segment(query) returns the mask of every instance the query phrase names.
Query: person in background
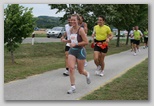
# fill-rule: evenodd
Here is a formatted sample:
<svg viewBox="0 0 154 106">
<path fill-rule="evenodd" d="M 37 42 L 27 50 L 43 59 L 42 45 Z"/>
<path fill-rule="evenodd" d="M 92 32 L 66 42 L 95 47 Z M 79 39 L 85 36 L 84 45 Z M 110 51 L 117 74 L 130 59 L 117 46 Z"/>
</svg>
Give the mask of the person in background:
<svg viewBox="0 0 154 106">
<path fill-rule="evenodd" d="M 131 53 L 133 50 L 133 46 L 134 38 L 133 34 L 134 30 L 134 27 L 132 27 L 132 29 L 129 34 L 130 41 L 131 45 Z"/>
<path fill-rule="evenodd" d="M 138 50 L 139 53 L 140 51 L 139 46 L 140 44 L 140 40 L 143 35 L 141 31 L 139 30 L 138 26 L 135 26 L 135 29 L 132 35 L 130 36 L 134 36 L 133 48 L 134 50 L 134 56 L 138 55 L 137 54 L 136 51 Z"/>
<path fill-rule="evenodd" d="M 84 17 L 81 15 L 79 15 L 80 18 L 79 25 L 84 28 L 85 33 L 87 34 L 88 32 L 88 27 L 86 22 L 84 22 Z"/>
<path fill-rule="evenodd" d="M 84 28 L 84 30 L 87 36 L 88 31 L 88 27 L 86 22 L 84 22 L 84 17 L 81 15 L 79 15 L 80 18 L 79 25 Z M 85 60 L 85 63 L 84 65 L 86 68 L 87 64 L 87 60 Z"/>
<path fill-rule="evenodd" d="M 71 18 L 69 15 L 67 20 L 68 22 L 69 23 L 65 25 L 65 31 L 66 31 L 61 38 L 61 42 L 62 40 L 62 39 L 66 38 L 68 41 L 70 39 L 70 35 L 71 23 Z M 68 43 L 66 43 L 65 50 L 65 63 L 66 69 L 63 73 L 63 75 L 68 76 L 69 76 L 69 72 L 68 63 L 68 52 L 70 48 L 70 44 Z"/>
<path fill-rule="evenodd" d="M 144 38 L 144 45 L 143 49 L 147 48 L 148 46 L 148 29 L 147 29 L 143 32 Z"/>
<path fill-rule="evenodd" d="M 94 63 L 96 64 L 97 68 L 95 71 L 96 74 L 102 76 L 104 75 L 105 62 L 104 61 L 106 54 L 108 50 L 108 44 L 113 37 L 111 30 L 109 26 L 105 25 L 105 17 L 103 16 L 99 16 L 97 22 L 98 25 L 94 26 L 94 32 L 93 37 L 94 35 L 96 36 L 96 40 L 95 40 L 96 42 L 94 48 Z"/>
</svg>

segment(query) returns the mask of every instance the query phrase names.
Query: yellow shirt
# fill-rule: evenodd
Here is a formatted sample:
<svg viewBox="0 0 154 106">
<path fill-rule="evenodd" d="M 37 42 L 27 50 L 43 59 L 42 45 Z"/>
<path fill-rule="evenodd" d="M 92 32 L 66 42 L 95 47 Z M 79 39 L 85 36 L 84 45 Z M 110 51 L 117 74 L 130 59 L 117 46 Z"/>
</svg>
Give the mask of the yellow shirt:
<svg viewBox="0 0 154 106">
<path fill-rule="evenodd" d="M 96 40 L 100 40 L 98 41 L 102 40 L 106 40 L 107 39 L 107 35 L 110 34 L 111 34 L 111 30 L 109 26 L 105 25 L 101 26 L 97 25 L 95 27 L 94 25 L 95 37 L 96 35 Z"/>
<path fill-rule="evenodd" d="M 140 40 L 140 32 L 135 30 L 134 31 L 134 39 L 136 40 Z"/>
</svg>

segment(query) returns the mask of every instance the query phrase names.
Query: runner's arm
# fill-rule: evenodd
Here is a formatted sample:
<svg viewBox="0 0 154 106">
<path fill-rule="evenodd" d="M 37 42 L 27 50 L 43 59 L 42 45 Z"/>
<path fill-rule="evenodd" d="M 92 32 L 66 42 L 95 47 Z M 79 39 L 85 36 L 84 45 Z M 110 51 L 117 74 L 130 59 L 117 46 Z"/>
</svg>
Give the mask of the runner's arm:
<svg viewBox="0 0 154 106">
<path fill-rule="evenodd" d="M 67 35 L 66 31 L 61 38 L 61 42 L 70 43 L 71 43 L 71 40 L 66 40 L 65 38 Z"/>
<path fill-rule="evenodd" d="M 143 34 L 139 29 L 141 37 L 143 37 Z"/>
<path fill-rule="evenodd" d="M 87 35 L 88 31 L 87 23 L 84 23 L 84 30 Z"/>
<path fill-rule="evenodd" d="M 66 31 L 62 36 L 61 39 L 61 40 L 65 38 L 67 35 Z"/>
</svg>

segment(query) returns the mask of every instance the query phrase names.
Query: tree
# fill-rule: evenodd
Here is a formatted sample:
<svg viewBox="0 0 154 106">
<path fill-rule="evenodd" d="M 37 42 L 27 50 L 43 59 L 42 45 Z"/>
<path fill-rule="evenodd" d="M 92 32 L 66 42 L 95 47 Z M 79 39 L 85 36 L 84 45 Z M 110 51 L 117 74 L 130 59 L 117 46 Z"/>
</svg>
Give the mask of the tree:
<svg viewBox="0 0 154 106">
<path fill-rule="evenodd" d="M 131 11 L 126 12 L 131 15 L 128 15 L 127 19 L 129 20 L 130 18 L 128 17 L 132 17 L 135 19 L 132 19 L 132 22 L 128 23 L 125 25 L 125 28 L 129 33 L 130 31 L 132 28 L 132 27 L 137 25 L 138 27 L 139 25 L 139 29 L 142 30 L 146 28 L 148 28 L 148 4 L 139 4 L 133 5 L 134 4 L 130 5 L 132 9 L 131 10 Z M 129 35 L 127 35 L 126 45 L 128 45 Z M 130 7 L 127 9 L 130 10 Z M 130 12 L 134 11 L 133 12 L 133 13 Z M 135 11 L 137 12 L 134 12 Z"/>
<path fill-rule="evenodd" d="M 86 20 L 88 24 L 88 29 L 92 29 L 95 24 L 96 20 L 96 18 L 100 15 L 104 15 L 106 18 L 106 24 L 112 25 L 113 26 L 117 28 L 118 30 L 117 45 L 116 43 L 117 48 L 119 46 L 120 36 L 120 31 L 121 29 L 125 29 L 128 31 L 130 31 L 131 28 L 136 25 L 141 26 L 149 26 L 147 25 L 148 17 L 147 18 L 148 10 L 148 5 L 146 4 L 71 4 L 60 4 L 56 5 L 52 4 L 51 7 L 51 9 L 58 9 L 57 12 L 57 13 L 61 11 L 66 11 L 66 13 L 64 16 L 69 13 L 78 13 L 83 15 Z M 127 40 L 126 44 L 128 44 L 128 34 L 127 36 Z"/>
<path fill-rule="evenodd" d="M 65 14 L 64 15 L 60 20 L 64 21 L 62 22 L 66 21 L 68 16 L 76 13 L 81 15 L 83 16 L 85 20 L 84 21 L 88 23 L 88 29 L 89 29 L 88 31 L 92 30 L 94 25 L 95 25 L 96 19 L 96 17 L 95 16 L 90 14 L 91 11 L 92 13 L 91 9 L 92 8 L 90 7 L 95 5 L 88 4 L 50 4 L 48 5 L 52 8 L 50 9 L 57 9 L 57 12 L 56 13 L 60 12 L 65 11 Z"/>
<path fill-rule="evenodd" d="M 136 17 L 138 16 L 136 15 L 138 11 L 138 6 L 135 4 L 114 4 L 113 6 L 115 11 L 113 11 L 115 12 L 111 14 L 113 15 L 108 14 L 112 17 L 114 17 L 108 22 L 117 28 L 118 29 L 118 33 L 117 42 L 116 46 L 119 47 L 120 35 L 120 31 L 121 29 L 125 29 L 127 30 L 131 28 L 132 28 L 132 26 L 135 22 Z"/>
<path fill-rule="evenodd" d="M 34 22 L 34 21 L 32 13 L 32 8 L 28 9 L 29 8 L 24 8 L 23 6 L 19 6 L 19 4 L 10 4 L 12 5 L 8 5 L 6 9 L 4 9 L 4 44 L 6 45 L 7 49 L 11 54 L 12 63 L 14 63 L 14 52 L 17 47 L 19 47 L 19 44 L 21 44 L 23 40 L 24 39 L 29 36 L 30 36 L 33 31 L 34 27 L 33 28 Z"/>
</svg>

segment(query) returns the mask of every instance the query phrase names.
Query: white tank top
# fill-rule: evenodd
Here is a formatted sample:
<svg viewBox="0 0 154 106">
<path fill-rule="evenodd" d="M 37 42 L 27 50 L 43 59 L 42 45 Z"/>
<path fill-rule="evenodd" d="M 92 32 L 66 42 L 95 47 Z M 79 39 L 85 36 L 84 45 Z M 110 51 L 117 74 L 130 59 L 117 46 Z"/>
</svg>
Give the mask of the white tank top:
<svg viewBox="0 0 154 106">
<path fill-rule="evenodd" d="M 70 40 L 70 37 L 71 33 L 70 32 L 71 26 L 68 24 L 65 25 L 65 30 L 67 34 L 67 40 Z M 70 46 L 70 43 L 66 43 L 66 46 Z"/>
</svg>

